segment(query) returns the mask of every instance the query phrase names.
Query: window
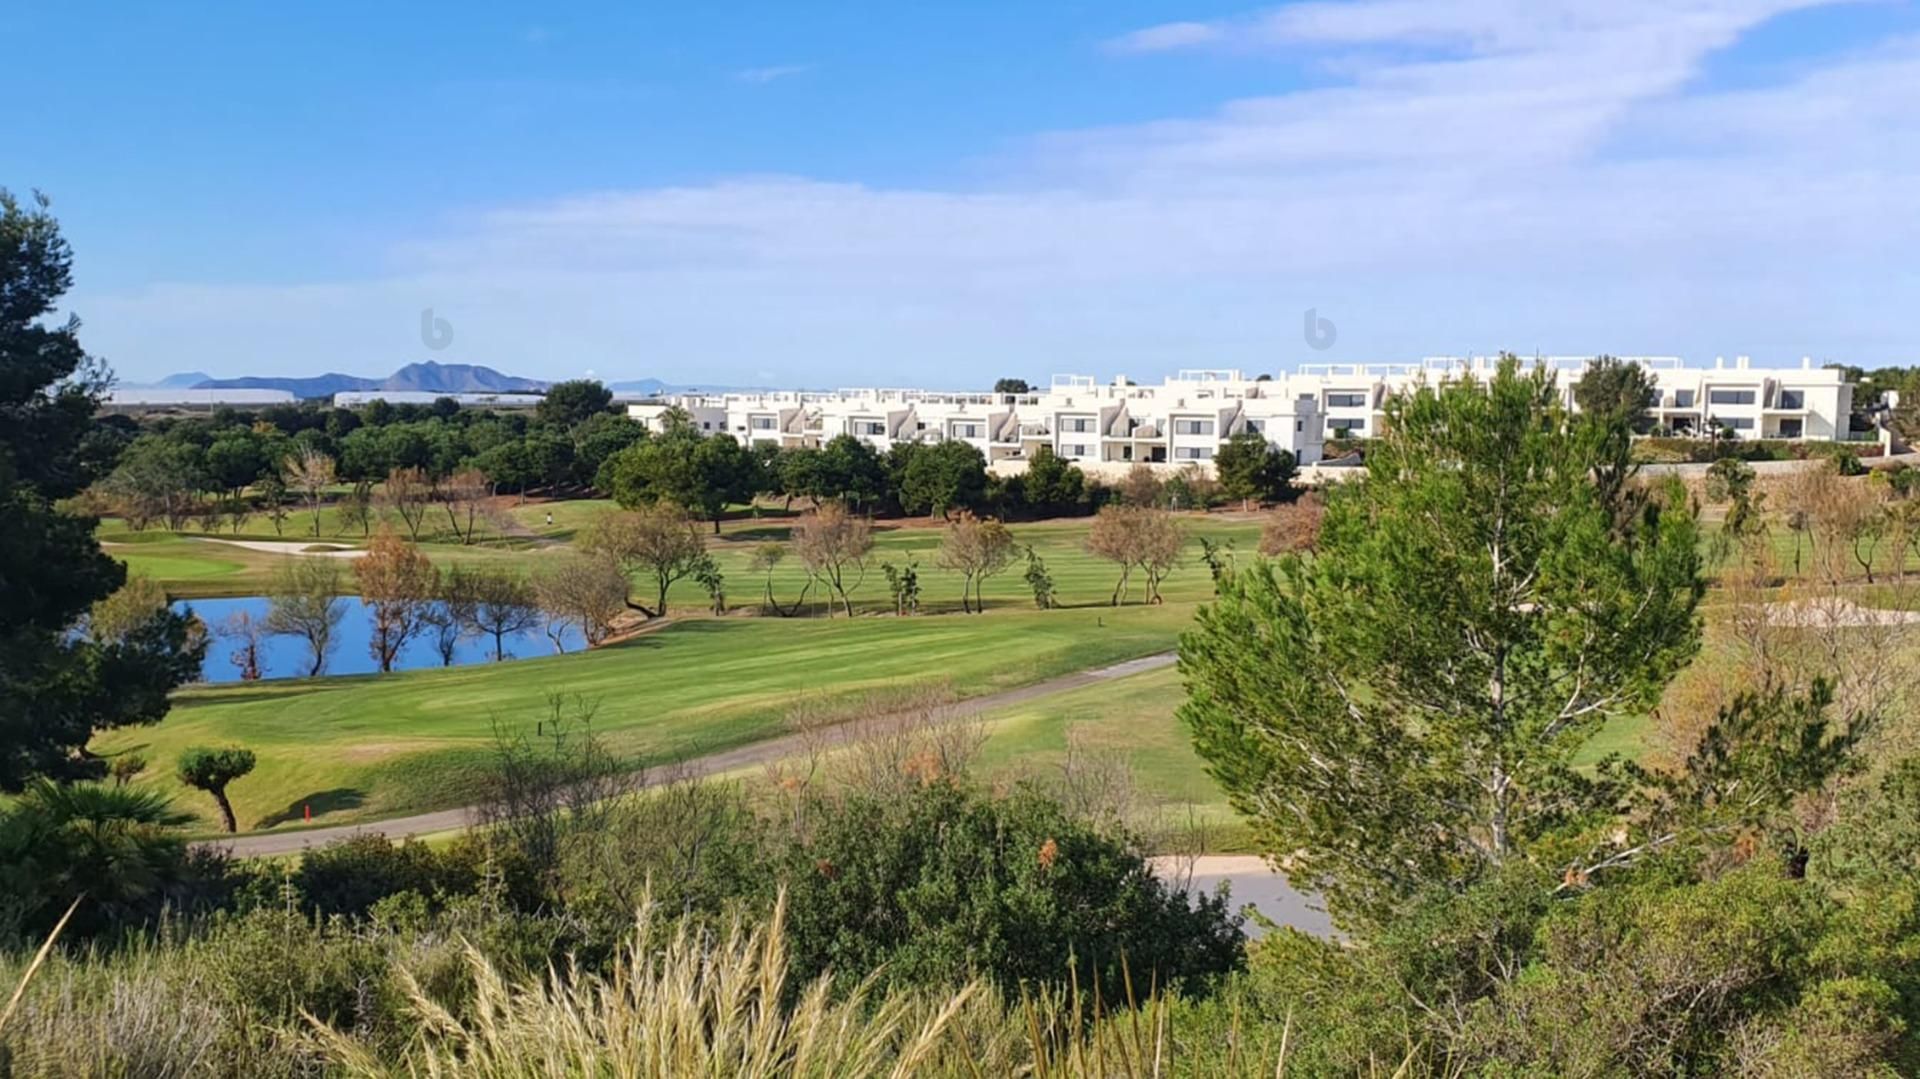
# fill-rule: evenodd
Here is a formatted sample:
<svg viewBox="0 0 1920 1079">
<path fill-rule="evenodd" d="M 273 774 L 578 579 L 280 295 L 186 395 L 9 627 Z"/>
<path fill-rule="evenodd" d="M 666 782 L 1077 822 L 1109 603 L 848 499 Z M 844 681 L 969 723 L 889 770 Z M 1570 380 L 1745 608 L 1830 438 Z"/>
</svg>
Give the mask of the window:
<svg viewBox="0 0 1920 1079">
<path fill-rule="evenodd" d="M 1718 427 L 1731 429 L 1737 431 L 1751 430 L 1754 426 L 1754 420 L 1750 417 L 1734 417 L 1722 418 L 1716 417 L 1713 421 Z"/>
<path fill-rule="evenodd" d="M 773 430 L 775 427 L 775 420 L 770 417 L 766 417 L 756 416 L 751 419 L 751 427 L 755 430 Z"/>
<path fill-rule="evenodd" d="M 1093 420 L 1085 418 L 1068 418 L 1062 422 L 1062 431 L 1081 433 L 1091 432 L 1093 428 Z"/>
<path fill-rule="evenodd" d="M 883 422 L 869 421 L 856 421 L 855 430 L 857 434 L 869 436 L 883 436 L 885 432 L 885 426 Z"/>
<path fill-rule="evenodd" d="M 1304 421 L 1300 420 L 1296 420 L 1296 424 L 1295 427 L 1296 433 L 1302 433 L 1304 430 Z"/>
<path fill-rule="evenodd" d="M 1176 419 L 1174 423 L 1174 435 L 1210 435 L 1214 433 L 1214 422 L 1210 420 Z"/>
<path fill-rule="evenodd" d="M 1784 419 L 1779 422 L 1778 437 L 1789 439 L 1795 439 L 1803 436 L 1804 429 L 1802 420 L 1796 419 Z"/>
<path fill-rule="evenodd" d="M 712 430 L 712 425 L 710 421 L 702 421 L 701 426 L 703 430 Z"/>
<path fill-rule="evenodd" d="M 1343 437 L 1349 432 L 1363 432 L 1366 427 L 1366 420 L 1359 418 L 1336 418 L 1328 419 L 1328 427 L 1336 436 Z"/>
<path fill-rule="evenodd" d="M 1213 447 L 1176 447 L 1175 452 L 1176 458 L 1184 460 L 1210 460 L 1213 456 Z"/>
<path fill-rule="evenodd" d="M 1332 408 L 1338 407 L 1343 408 L 1366 407 L 1366 393 L 1328 393 L 1327 398 L 1327 407 Z"/>
<path fill-rule="evenodd" d="M 1790 390 L 1782 389 L 1779 394 L 1778 407 L 1782 409 L 1805 409 L 1805 390 Z"/>
<path fill-rule="evenodd" d="M 1674 396 L 1674 407 L 1681 408 L 1693 408 L 1695 401 L 1695 390 L 1676 390 Z"/>
<path fill-rule="evenodd" d="M 1246 430 L 1256 433 L 1264 433 L 1266 420 L 1250 419 L 1245 421 L 1245 426 Z"/>
<path fill-rule="evenodd" d="M 977 438 L 981 437 L 980 425 L 972 423 L 954 424 L 953 437 L 960 438 Z"/>
<path fill-rule="evenodd" d="M 1062 444 L 1060 448 L 1060 455 L 1064 457 L 1088 457 L 1092 455 L 1091 447 L 1083 444 Z"/>
<path fill-rule="evenodd" d="M 1715 389 L 1709 391 L 1709 403 L 1716 405 L 1751 405 L 1755 403 L 1755 391 L 1748 389 Z"/>
</svg>

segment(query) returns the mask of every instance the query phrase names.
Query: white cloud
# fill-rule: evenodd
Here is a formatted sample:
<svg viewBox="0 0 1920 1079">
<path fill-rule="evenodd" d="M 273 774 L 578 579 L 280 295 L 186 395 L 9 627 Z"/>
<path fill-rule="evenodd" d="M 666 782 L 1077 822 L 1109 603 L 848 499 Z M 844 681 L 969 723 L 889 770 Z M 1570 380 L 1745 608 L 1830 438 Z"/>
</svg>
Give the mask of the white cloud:
<svg viewBox="0 0 1920 1079">
<path fill-rule="evenodd" d="M 1131 32 L 1108 41 L 1105 47 L 1110 51 L 1121 54 L 1162 52 L 1195 47 L 1216 42 L 1224 35 L 1220 25 L 1198 22 L 1171 22 Z"/>
<path fill-rule="evenodd" d="M 813 71 L 814 65 L 809 64 L 787 64 L 739 69 L 732 74 L 737 81 L 758 85 L 762 85 Z"/>
<path fill-rule="evenodd" d="M 417 357 L 417 311 L 431 305 L 460 328 L 447 360 L 489 363 L 529 375 L 580 369 L 711 382 L 894 382 L 979 383 L 997 374 L 1124 370 L 1139 376 L 1195 364 L 1272 368 L 1301 359 L 1300 311 L 1315 306 L 1341 325 L 1333 360 L 1394 360 L 1463 349 L 1753 354 L 1777 362 L 1808 352 L 1856 361 L 1911 359 L 1914 342 L 1894 320 L 1920 289 L 1909 255 L 1920 235 L 1919 41 L 1894 41 L 1803 69 L 1787 84 L 1706 93 L 1694 85 L 1708 58 L 1787 6 L 1786 0 L 1585 3 L 1379 2 L 1301 5 L 1187 34 L 1191 46 L 1224 47 L 1231 36 L 1294 47 L 1400 46 L 1361 56 L 1340 85 L 1224 104 L 1210 115 L 1041 137 L 990 189 L 893 188 L 792 177 L 739 177 L 704 185 L 602 193 L 488 210 L 395 245 L 393 272 L 377 279 L 304 289 L 178 285 L 84 300 L 92 345 L 121 364 L 157 346 L 177 358 L 156 367 L 382 369 Z"/>
</svg>

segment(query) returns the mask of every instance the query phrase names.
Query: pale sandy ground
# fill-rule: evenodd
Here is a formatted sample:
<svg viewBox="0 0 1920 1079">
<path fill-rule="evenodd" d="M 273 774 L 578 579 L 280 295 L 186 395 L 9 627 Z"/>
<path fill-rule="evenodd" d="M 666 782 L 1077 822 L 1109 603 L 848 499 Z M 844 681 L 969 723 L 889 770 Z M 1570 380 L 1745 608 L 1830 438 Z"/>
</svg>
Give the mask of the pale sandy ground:
<svg viewBox="0 0 1920 1079">
<path fill-rule="evenodd" d="M 1846 598 L 1825 597 L 1769 605 L 1768 620 L 1773 625 L 1804 628 L 1827 627 L 1857 627 L 1920 624 L 1920 612 L 1871 608 L 1861 606 Z"/>
<path fill-rule="evenodd" d="M 333 546 L 324 540 L 290 541 L 227 540 L 210 537 L 193 537 L 202 542 L 237 547 L 264 553 L 280 555 L 298 555 L 352 559 L 363 556 L 366 552 L 360 549 L 345 549 L 322 551 L 308 551 L 307 547 L 318 545 Z"/>
</svg>

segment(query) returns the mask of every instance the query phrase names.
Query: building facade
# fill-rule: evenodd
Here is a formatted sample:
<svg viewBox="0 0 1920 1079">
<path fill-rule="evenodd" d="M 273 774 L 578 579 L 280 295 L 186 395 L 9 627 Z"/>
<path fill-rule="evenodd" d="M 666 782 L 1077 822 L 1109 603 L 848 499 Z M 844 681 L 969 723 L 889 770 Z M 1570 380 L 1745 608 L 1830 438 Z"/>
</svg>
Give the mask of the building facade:
<svg viewBox="0 0 1920 1079">
<path fill-rule="evenodd" d="M 1306 365 L 1296 372 L 1252 378 L 1237 370 L 1184 370 L 1158 384 L 1139 384 L 1123 376 L 1103 384 L 1088 376 L 1056 376 L 1049 387 L 1019 394 L 891 389 L 669 395 L 628 406 L 629 416 L 655 427 L 669 409 L 682 410 L 702 434 L 727 434 L 748 445 L 819 446 L 841 434 L 860 439 L 883 451 L 898 443 L 960 440 L 976 447 L 996 471 L 1017 470 L 1041 445 L 1095 473 L 1123 472 L 1138 462 L 1169 470 L 1192 464 L 1206 469 L 1222 443 L 1243 431 L 1256 431 L 1304 465 L 1321 461 L 1327 438 L 1372 436 L 1380 430 L 1390 396 L 1449 378 L 1488 378 L 1497 367 L 1496 357 L 1434 357 L 1412 365 Z M 1658 431 L 1681 436 L 1732 432 L 1735 437 L 1824 440 L 1847 437 L 1853 388 L 1835 371 L 1804 364 L 1790 369 L 1755 369 L 1745 357 L 1707 367 L 1689 367 L 1672 357 L 1629 357 L 1650 373 L 1658 394 L 1653 411 Z M 1591 358 L 1545 357 L 1523 361 L 1549 370 L 1570 408 L 1573 387 Z"/>
<path fill-rule="evenodd" d="M 1136 463 L 1173 467 L 1192 463 L 1206 468 L 1222 442 L 1244 431 L 1256 431 L 1306 464 L 1321 460 L 1325 426 L 1316 400 L 1289 396 L 1283 381 L 1246 379 L 1238 371 L 1185 371 L 1159 385 L 1140 385 L 1122 377 L 1103 384 L 1087 376 L 1060 376 L 1046 389 L 1019 394 L 948 392 L 894 389 L 680 395 L 628 406 L 629 416 L 655 427 L 669 409 L 680 409 L 702 434 L 727 434 L 749 445 L 761 443 L 792 447 L 819 446 L 841 434 L 860 439 L 883 451 L 902 442 L 962 441 L 977 448 L 996 471 L 1015 470 L 1042 446 L 1095 472 L 1123 472 Z"/>
</svg>

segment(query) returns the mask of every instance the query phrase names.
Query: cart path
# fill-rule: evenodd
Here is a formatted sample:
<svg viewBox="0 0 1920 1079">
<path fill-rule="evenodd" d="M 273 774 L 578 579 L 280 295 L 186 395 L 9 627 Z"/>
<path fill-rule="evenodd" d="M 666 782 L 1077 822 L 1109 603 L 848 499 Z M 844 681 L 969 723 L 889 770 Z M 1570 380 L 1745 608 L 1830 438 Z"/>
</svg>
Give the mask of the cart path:
<svg viewBox="0 0 1920 1079">
<path fill-rule="evenodd" d="M 203 842 L 201 846 L 226 849 L 239 858 L 289 854 L 361 834 L 380 834 L 395 839 L 459 830 L 475 822 L 478 807 L 469 806 L 356 824 L 275 833 L 271 832 Z M 821 730 L 787 734 L 720 752 L 693 757 L 672 765 L 642 772 L 641 787 L 661 781 L 662 774 L 677 778 L 723 774 L 740 769 L 766 765 L 811 749 L 828 748 L 912 721 L 913 714 L 879 722 L 854 721 Z M 1177 658 L 1175 652 L 1164 652 L 1053 678 L 1046 681 L 954 702 L 951 707 L 968 713 L 992 711 L 1047 696 L 1171 666 Z"/>
</svg>

